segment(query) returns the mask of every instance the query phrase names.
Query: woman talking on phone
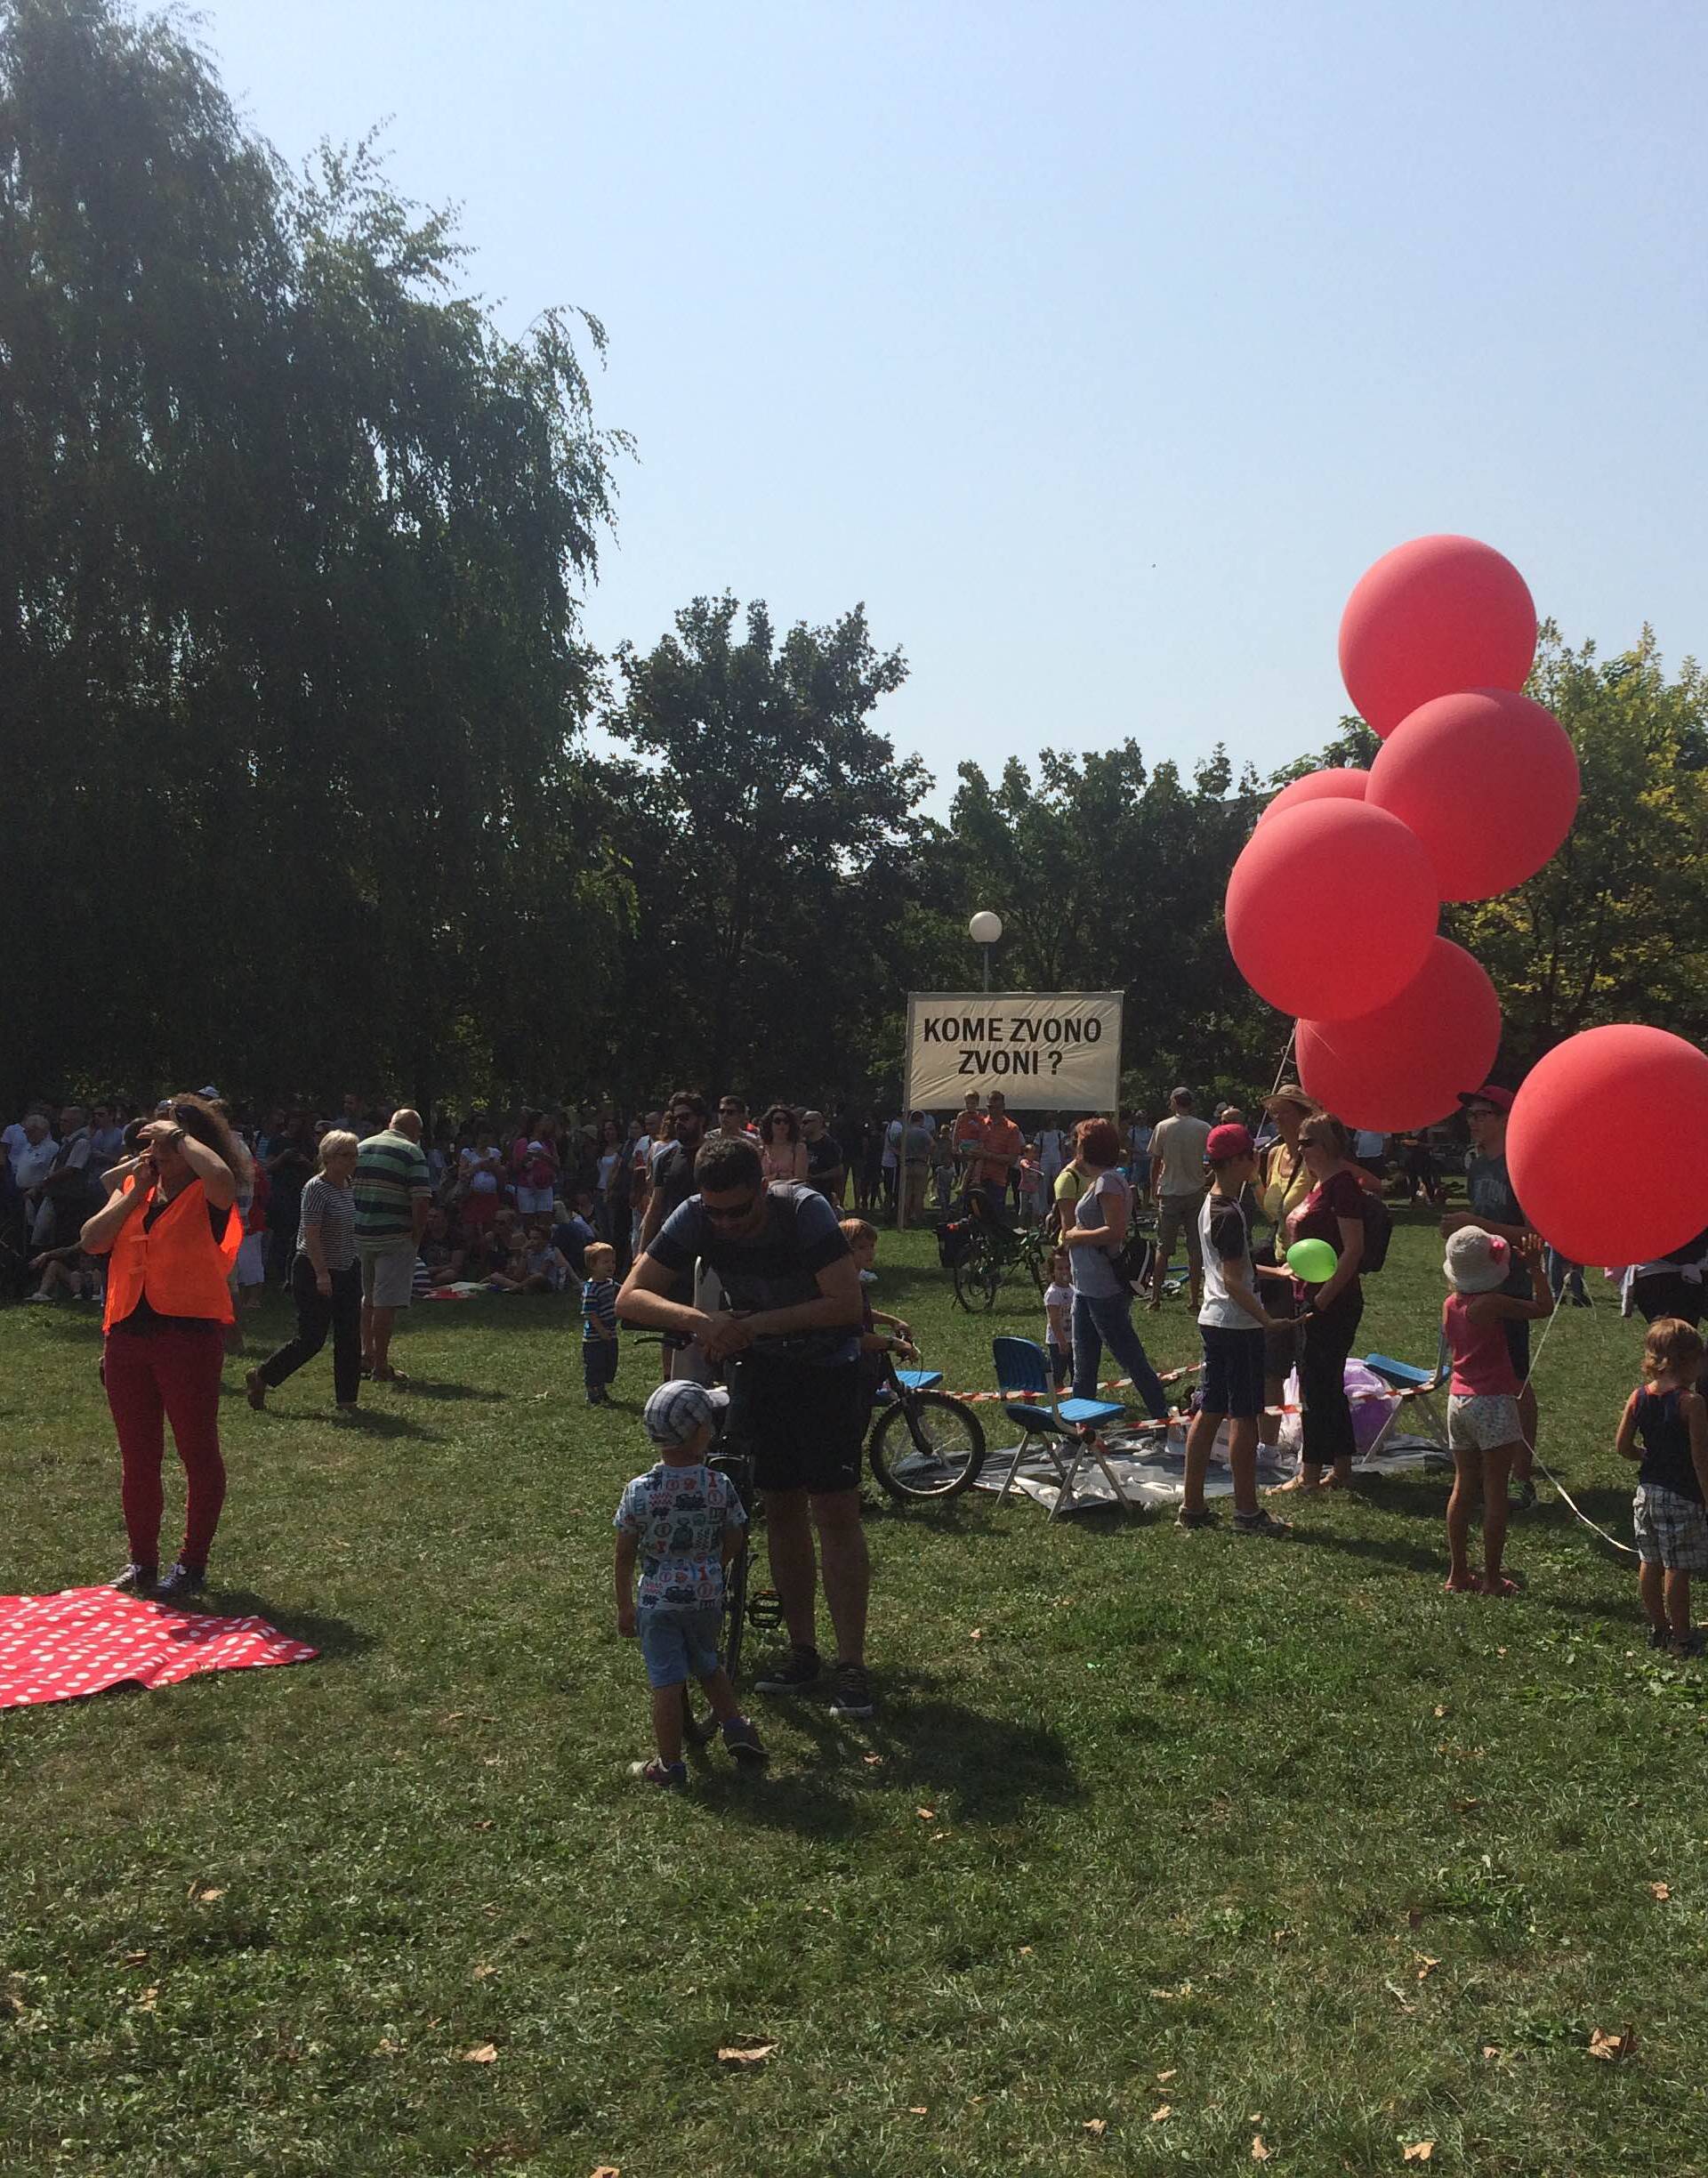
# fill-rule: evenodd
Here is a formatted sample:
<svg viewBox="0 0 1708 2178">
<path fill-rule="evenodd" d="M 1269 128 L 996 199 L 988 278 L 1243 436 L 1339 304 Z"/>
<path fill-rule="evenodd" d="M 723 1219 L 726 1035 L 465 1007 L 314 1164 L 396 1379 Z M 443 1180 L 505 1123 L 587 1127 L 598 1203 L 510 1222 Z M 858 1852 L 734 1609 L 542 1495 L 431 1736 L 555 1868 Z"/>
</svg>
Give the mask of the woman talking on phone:
<svg viewBox="0 0 1708 2178">
<path fill-rule="evenodd" d="M 108 1257 L 103 1379 L 120 1446 L 122 1500 L 132 1561 L 114 1585 L 126 1592 L 171 1601 L 199 1593 L 226 1488 L 217 1426 L 225 1327 L 234 1319 L 229 1280 L 244 1235 L 235 1206 L 247 1157 L 222 1115 L 201 1097 L 182 1096 L 140 1132 L 140 1154 L 112 1174 L 119 1188 L 81 1229 L 84 1250 Z M 163 1578 L 158 1570 L 165 1422 L 170 1421 L 187 1488 L 186 1527 L 178 1559 Z"/>
</svg>

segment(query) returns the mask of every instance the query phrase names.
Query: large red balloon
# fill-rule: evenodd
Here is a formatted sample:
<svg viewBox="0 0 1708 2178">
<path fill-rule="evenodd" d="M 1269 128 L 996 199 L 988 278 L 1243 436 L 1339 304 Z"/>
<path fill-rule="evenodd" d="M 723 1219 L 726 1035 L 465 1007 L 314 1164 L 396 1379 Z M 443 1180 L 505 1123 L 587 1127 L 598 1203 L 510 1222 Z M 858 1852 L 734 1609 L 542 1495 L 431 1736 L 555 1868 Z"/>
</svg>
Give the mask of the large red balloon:
<svg viewBox="0 0 1708 2178">
<path fill-rule="evenodd" d="M 1502 1025 L 1500 1003 L 1488 976 L 1470 955 L 1442 937 L 1435 938 L 1419 974 L 1388 1004 L 1354 1019 L 1299 1020 L 1296 1046 L 1301 1085 L 1325 1108 L 1350 1125 L 1385 1132 L 1424 1127 L 1454 1112 L 1459 1093 L 1486 1079 L 1498 1051 Z"/>
<path fill-rule="evenodd" d="M 1366 799 L 1399 818 L 1424 843 L 1444 900 L 1479 900 L 1510 891 L 1546 865 L 1568 834 L 1579 800 L 1579 766 L 1570 740 L 1551 713 L 1527 698 L 1503 689 L 1484 687 L 1440 697 L 1413 712 L 1384 743 L 1373 763 Z"/>
<path fill-rule="evenodd" d="M 1346 767 L 1319 770 L 1301 776 L 1277 792 L 1262 811 L 1257 821 L 1261 824 L 1284 811 L 1312 801 L 1339 799 L 1361 802 L 1365 797 L 1370 773 L 1360 768 Z"/>
<path fill-rule="evenodd" d="M 1696 1045 L 1656 1028 L 1625 1024 L 1591 1028 L 1566 1040 L 1538 1062 L 1517 1094 L 1506 1133 L 1509 1174 L 1526 1216 L 1545 1239 L 1573 1262 L 1613 1266 L 1657 1259 L 1708 1227 L 1708 1057 Z"/>
<path fill-rule="evenodd" d="M 1340 626 L 1339 654 L 1343 681 L 1360 714 L 1379 736 L 1385 736 L 1422 703 L 1466 687 L 1521 689 L 1534 658 L 1538 626 L 1534 602 L 1522 576 L 1502 554 L 1471 538 L 1431 535 L 1414 540 L 1385 554 L 1363 575 L 1348 601 Z"/>
<path fill-rule="evenodd" d="M 1247 983 L 1283 1012 L 1335 1019 L 1366 1012 L 1396 996 L 1421 969 L 1435 933 L 1438 901 L 1427 855 L 1415 837 L 1396 819 L 1363 803 L 1333 800 L 1305 803 L 1257 827 L 1235 864 L 1227 889 L 1226 922 L 1229 948 Z"/>
</svg>

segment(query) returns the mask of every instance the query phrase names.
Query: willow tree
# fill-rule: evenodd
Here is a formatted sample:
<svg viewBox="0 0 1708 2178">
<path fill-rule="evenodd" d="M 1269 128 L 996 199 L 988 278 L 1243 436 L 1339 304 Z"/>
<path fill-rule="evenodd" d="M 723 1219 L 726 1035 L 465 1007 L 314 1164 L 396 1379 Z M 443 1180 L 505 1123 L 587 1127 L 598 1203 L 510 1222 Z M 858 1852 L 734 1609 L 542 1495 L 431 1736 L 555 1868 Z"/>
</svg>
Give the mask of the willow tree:
<svg viewBox="0 0 1708 2178">
<path fill-rule="evenodd" d="M 99 1065 L 131 1085 L 214 1076 L 238 1087 L 329 1086 L 344 1073 L 430 1096 L 464 1066 L 539 1077 L 576 1046 L 599 991 L 573 964 L 608 950 L 581 938 L 602 916 L 602 883 L 569 851 L 592 664 L 578 637 L 577 586 L 592 577 L 619 437 L 596 430 L 576 339 L 603 346 L 596 319 L 549 311 L 516 340 L 458 290 L 461 255 L 449 219 L 399 198 L 370 146 L 322 153 L 300 177 L 241 126 L 210 62 L 172 17 L 135 18 L 108 0 L 9 0 L 0 10 L 0 656 L 12 816 L 0 898 L 43 970 L 0 1066 L 0 1085 L 52 1089 Z"/>
</svg>

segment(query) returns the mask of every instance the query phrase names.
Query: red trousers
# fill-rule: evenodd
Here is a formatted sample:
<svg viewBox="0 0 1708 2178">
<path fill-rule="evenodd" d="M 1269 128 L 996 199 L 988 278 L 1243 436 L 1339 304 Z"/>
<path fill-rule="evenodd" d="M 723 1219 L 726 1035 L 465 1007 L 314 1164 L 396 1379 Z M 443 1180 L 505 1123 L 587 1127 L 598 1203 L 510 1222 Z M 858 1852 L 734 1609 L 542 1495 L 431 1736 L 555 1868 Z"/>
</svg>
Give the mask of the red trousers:
<svg viewBox="0 0 1708 2178">
<path fill-rule="evenodd" d="M 206 1331 L 166 1327 L 133 1334 L 117 1330 L 104 1342 L 104 1385 L 118 1437 L 122 1467 L 122 1500 L 132 1561 L 141 1564 L 157 1564 L 163 1494 L 164 1423 L 169 1420 L 187 1484 L 186 1526 L 180 1557 L 188 1564 L 205 1567 L 222 1507 L 227 1480 L 218 1436 L 218 1409 L 224 1352 L 220 1326 Z"/>
</svg>

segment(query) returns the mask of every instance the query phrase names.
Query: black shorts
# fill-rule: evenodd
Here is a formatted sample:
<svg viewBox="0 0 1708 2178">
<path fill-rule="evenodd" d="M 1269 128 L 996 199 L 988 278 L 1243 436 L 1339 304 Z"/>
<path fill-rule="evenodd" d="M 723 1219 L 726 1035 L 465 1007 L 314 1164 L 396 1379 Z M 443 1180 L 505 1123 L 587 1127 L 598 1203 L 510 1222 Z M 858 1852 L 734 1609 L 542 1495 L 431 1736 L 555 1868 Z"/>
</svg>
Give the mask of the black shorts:
<svg viewBox="0 0 1708 2178">
<path fill-rule="evenodd" d="M 1527 1381 L 1530 1369 L 1530 1319 L 1503 1319 L 1503 1327 L 1514 1371 L 1521 1385 Z"/>
<path fill-rule="evenodd" d="M 730 1442 L 752 1452 L 757 1487 L 769 1491 L 804 1490 L 815 1494 L 855 1490 L 858 1487 L 862 1448 L 869 1408 L 863 1396 L 863 1380 L 858 1359 L 822 1366 L 749 1356 L 742 1359 L 732 1390 L 728 1434 Z"/>
<path fill-rule="evenodd" d="M 1223 1327 L 1200 1326 L 1204 1360 L 1200 1392 L 1200 1411 L 1239 1419 L 1256 1418 L 1264 1405 L 1265 1333 L 1254 1325 L 1250 1330 Z"/>
</svg>

